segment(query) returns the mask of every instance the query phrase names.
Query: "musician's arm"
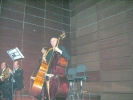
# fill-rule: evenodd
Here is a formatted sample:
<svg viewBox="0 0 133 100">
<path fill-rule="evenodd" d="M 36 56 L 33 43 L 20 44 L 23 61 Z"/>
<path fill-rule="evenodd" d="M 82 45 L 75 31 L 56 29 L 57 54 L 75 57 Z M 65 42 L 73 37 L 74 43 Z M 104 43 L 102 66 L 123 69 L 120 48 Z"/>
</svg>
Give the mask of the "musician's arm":
<svg viewBox="0 0 133 100">
<path fill-rule="evenodd" d="M 62 51 L 62 57 L 63 55 L 66 59 L 67 57 L 67 60 L 70 60 L 70 57 L 65 47 L 60 47 L 60 48 Z"/>
</svg>

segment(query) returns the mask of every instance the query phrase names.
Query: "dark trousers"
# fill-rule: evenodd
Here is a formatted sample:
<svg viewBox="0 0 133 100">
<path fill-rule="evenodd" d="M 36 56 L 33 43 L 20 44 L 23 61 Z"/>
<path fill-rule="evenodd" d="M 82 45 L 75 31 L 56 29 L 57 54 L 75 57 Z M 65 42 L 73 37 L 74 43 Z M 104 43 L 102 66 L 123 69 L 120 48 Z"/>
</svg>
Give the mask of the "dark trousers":
<svg viewBox="0 0 133 100">
<path fill-rule="evenodd" d="M 12 93 L 11 82 L 7 81 L 5 83 L 4 81 L 1 85 L 0 83 L 0 90 L 2 91 L 3 97 L 3 98 L 7 98 L 8 100 L 12 100 Z"/>
<path fill-rule="evenodd" d="M 47 90 L 46 83 L 45 81 L 43 86 L 44 96 L 44 100 L 47 100 L 48 96 L 47 98 Z M 42 100 L 42 91 L 40 95 L 38 98 L 38 100 Z"/>
</svg>

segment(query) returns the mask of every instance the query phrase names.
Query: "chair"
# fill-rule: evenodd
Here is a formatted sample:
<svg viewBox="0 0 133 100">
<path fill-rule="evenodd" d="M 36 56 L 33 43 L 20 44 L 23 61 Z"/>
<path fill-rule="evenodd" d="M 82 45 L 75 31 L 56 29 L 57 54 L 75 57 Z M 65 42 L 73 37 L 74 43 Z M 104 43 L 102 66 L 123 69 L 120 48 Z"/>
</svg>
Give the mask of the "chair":
<svg viewBox="0 0 133 100">
<path fill-rule="evenodd" d="M 77 66 L 76 69 L 77 73 L 76 76 L 76 80 L 79 80 L 80 82 L 80 93 L 82 93 L 82 82 L 87 80 L 88 76 L 86 76 L 86 72 L 87 70 L 85 65 L 83 64 L 81 64 Z"/>
<path fill-rule="evenodd" d="M 69 68 L 67 74 L 67 78 L 69 82 L 70 86 L 70 93 L 71 91 L 73 86 L 73 82 L 75 82 L 75 77 L 77 73 L 76 70 L 76 68 Z"/>
<path fill-rule="evenodd" d="M 68 78 L 70 88 L 69 97 L 73 97 L 73 100 L 76 93 L 77 97 L 78 96 L 77 92 L 73 90 L 74 82 L 76 82 L 76 78 L 75 77 L 77 73 L 76 68 L 69 68 L 67 74 L 67 80 Z"/>
<path fill-rule="evenodd" d="M 67 77 L 69 81 L 74 82 L 75 81 L 75 77 L 77 73 L 76 68 L 69 68 L 67 73 Z"/>
</svg>

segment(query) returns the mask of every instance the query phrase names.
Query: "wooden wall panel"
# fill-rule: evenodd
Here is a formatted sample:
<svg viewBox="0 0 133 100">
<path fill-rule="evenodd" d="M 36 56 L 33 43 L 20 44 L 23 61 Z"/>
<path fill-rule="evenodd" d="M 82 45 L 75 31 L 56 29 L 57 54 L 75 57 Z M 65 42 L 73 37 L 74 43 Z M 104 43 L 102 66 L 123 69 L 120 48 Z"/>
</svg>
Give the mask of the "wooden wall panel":
<svg viewBox="0 0 133 100">
<path fill-rule="evenodd" d="M 133 41 L 131 44 L 131 55 L 133 55 Z"/>
<path fill-rule="evenodd" d="M 2 0 L 1 4 L 2 3 L 1 7 L 2 6 L 4 8 L 13 10 L 19 12 L 24 13 L 24 3 L 26 2 L 21 3 L 15 2 L 9 1 L 11 0 L 8 1 Z"/>
<path fill-rule="evenodd" d="M 22 13 L 20 13 L 6 9 L 3 9 L 2 7 L 1 12 L 1 17 L 3 17 L 15 20 L 23 21 L 23 18 L 24 14 Z"/>
<path fill-rule="evenodd" d="M 93 62 L 93 61 L 88 63 L 84 63 L 87 67 L 87 71 L 99 71 L 100 69 L 100 61 L 95 61 Z"/>
<path fill-rule="evenodd" d="M 98 4 L 99 0 L 94 1 L 94 0 L 87 1 L 85 0 L 84 3 L 78 3 L 80 4 L 76 3 L 80 6 L 76 7 L 76 9 L 73 9 L 71 12 L 71 16 L 73 16 L 77 13 L 81 12 L 83 10 L 87 9 L 89 7 L 94 6 L 97 2 Z M 80 1 L 81 0 L 79 0 L 79 1 Z M 77 2 L 77 1 L 76 0 L 76 2 Z M 73 3 L 72 2 L 72 4 L 73 4 Z M 71 5 L 70 6 L 71 8 Z M 74 5 L 74 7 L 75 7 L 75 6 Z"/>
<path fill-rule="evenodd" d="M 76 30 L 76 28 L 77 16 L 73 16 L 73 18 L 72 16 L 70 20 L 71 24 L 71 30 L 72 32 Z"/>
<path fill-rule="evenodd" d="M 130 46 L 129 45 L 125 45 L 123 46 L 119 46 L 114 48 L 108 49 L 107 49 L 100 51 L 100 56 L 101 60 L 110 59 L 121 57 L 125 57 L 130 56 L 131 52 Z"/>
<path fill-rule="evenodd" d="M 80 55 L 77 55 L 77 63 L 83 63 L 87 62 L 96 61 L 100 60 L 99 56 L 99 52 L 93 52 L 91 53 L 84 54 Z"/>
<path fill-rule="evenodd" d="M 107 70 L 114 70 L 118 69 L 116 70 L 121 69 L 131 69 L 133 64 L 132 63 L 132 59 L 129 55 L 129 57 L 123 57 L 125 58 L 121 57 L 123 58 L 118 58 L 106 60 L 101 60 L 101 64 L 100 62 L 101 66 L 101 70 L 104 70 L 102 71 Z"/>
<path fill-rule="evenodd" d="M 34 33 L 43 35 L 44 33 L 44 27 L 42 26 L 40 26 L 28 23 L 25 23 L 24 25 L 25 29 L 24 27 L 24 32 L 27 32 L 25 33 L 30 32 L 34 32 Z"/>
<path fill-rule="evenodd" d="M 76 47 L 76 39 L 73 39 L 71 42 L 71 47 Z"/>
<path fill-rule="evenodd" d="M 91 43 L 97 41 L 98 41 L 98 32 L 95 32 L 90 34 L 84 35 L 82 36 L 77 38 L 76 40 L 77 44 L 77 46 L 86 44 Z"/>
<path fill-rule="evenodd" d="M 128 28 L 129 32 L 133 32 L 133 28 L 132 27 L 133 23 L 133 19 L 132 19 L 127 22 L 128 26 Z"/>
<path fill-rule="evenodd" d="M 133 81 L 129 81 L 125 82 L 104 82 L 101 84 L 102 90 L 102 92 L 106 92 L 115 93 L 133 93 L 133 87 L 132 89 L 133 85 Z"/>
<path fill-rule="evenodd" d="M 90 72 L 86 72 L 87 77 L 88 75 L 87 81 L 92 82 L 100 82 L 101 78 L 100 80 L 100 71 L 88 71 Z"/>
<path fill-rule="evenodd" d="M 133 33 L 132 35 L 133 31 L 132 31 L 127 34 L 129 34 L 129 38 L 132 45 L 133 41 L 132 37 L 133 39 Z"/>
<path fill-rule="evenodd" d="M 71 48 L 71 56 L 76 56 L 76 48 Z"/>
<path fill-rule="evenodd" d="M 102 71 L 101 74 L 101 80 L 104 81 L 129 81 L 133 80 L 133 70 L 129 69 L 124 69 L 122 70 L 118 70 L 106 71 Z"/>
<path fill-rule="evenodd" d="M 0 46 L 5 49 L 9 50 L 13 48 L 18 47 L 21 51 L 22 47 L 22 40 L 16 40 L 5 38 L 1 38 L 0 41 Z"/>
<path fill-rule="evenodd" d="M 83 90 L 85 91 L 89 91 L 91 93 L 100 93 L 101 91 L 101 83 L 99 82 L 88 82 L 90 83 L 86 82 L 83 82 Z M 77 86 L 78 90 L 79 88 L 79 83 Z"/>
<path fill-rule="evenodd" d="M 82 1 L 71 1 L 71 3 L 70 8 L 73 9 L 77 6 L 76 5 L 80 4 Z M 84 1 L 86 0 L 82 0 Z"/>
<path fill-rule="evenodd" d="M 62 19 L 61 21 L 62 17 L 63 16 L 55 14 L 50 12 L 46 12 L 46 16 L 47 14 L 46 18 L 54 21 L 63 22 L 63 21 Z"/>
<path fill-rule="evenodd" d="M 117 5 L 123 1 L 119 0 L 115 1 L 117 0 L 114 1 L 106 0 L 104 1 L 99 1 L 101 2 L 97 3 L 96 8 L 97 6 L 97 12 L 101 11 L 105 9 L 111 8 L 112 6 Z"/>
<path fill-rule="evenodd" d="M 0 17 L 0 25 L 1 27 L 5 27 L 11 29 L 18 30 L 22 31 L 23 29 L 23 23 L 19 21 L 8 19 Z M 8 23 L 8 24 L 7 25 L 7 23 Z"/>
<path fill-rule="evenodd" d="M 25 22 L 28 23 L 35 24 L 40 26 L 44 26 L 44 18 L 39 17 L 27 14 L 25 14 Z"/>
<path fill-rule="evenodd" d="M 133 9 L 129 9 L 128 11 L 127 9 L 127 18 L 128 20 L 132 20 L 133 19 L 133 15 L 130 13 L 133 13 Z M 132 3 L 131 2 L 131 4 L 132 4 Z"/>
<path fill-rule="evenodd" d="M 123 13 L 119 14 L 115 16 L 110 17 L 106 19 L 99 21 L 98 25 L 99 29 L 103 29 L 109 27 L 119 24 L 123 23 L 123 22 L 127 21 L 126 17 L 126 13 Z"/>
<path fill-rule="evenodd" d="M 30 6 L 26 5 L 25 12 L 27 14 L 38 16 L 44 18 L 44 14 L 45 16 L 44 12 L 45 14 L 44 10 L 35 8 L 35 7 Z M 31 4 L 32 3 L 28 4 L 31 5 Z"/>
<path fill-rule="evenodd" d="M 76 37 L 78 37 L 89 34 L 90 33 L 92 33 L 98 31 L 98 24 L 96 22 L 95 24 L 89 25 L 85 27 L 81 28 L 77 30 L 76 31 Z"/>
<path fill-rule="evenodd" d="M 71 35 L 71 40 L 76 40 L 76 32 L 74 30 Z"/>
<path fill-rule="evenodd" d="M 81 45 L 76 47 L 77 53 L 77 54 L 81 54 L 86 53 L 97 51 L 99 50 L 99 42 L 92 42 L 94 43 L 84 44 L 86 45 Z"/>
<path fill-rule="evenodd" d="M 100 50 L 105 49 L 106 49 L 119 46 L 124 45 L 130 44 L 129 43 L 129 38 L 128 34 L 124 34 L 122 35 L 113 37 L 102 40 L 101 39 L 99 44 Z"/>
<path fill-rule="evenodd" d="M 61 15 L 63 15 L 63 11 L 64 9 L 56 6 L 60 3 L 63 3 L 61 2 L 58 3 L 58 2 L 55 2 L 55 5 L 57 3 L 57 5 L 55 6 L 51 5 L 50 2 L 50 0 L 47 4 L 46 2 L 47 11 Z"/>
<path fill-rule="evenodd" d="M 95 14 L 88 17 L 87 15 L 87 17 L 83 19 L 84 18 L 80 18 L 77 23 L 77 29 L 83 28 L 84 26 L 87 27 L 85 26 L 90 26 L 91 24 L 95 24 L 97 21 L 97 14 Z M 86 13 L 88 13 L 87 11 Z M 84 15 L 86 15 L 85 13 Z M 78 19 L 78 18 L 77 17 L 77 19 Z M 89 24 L 88 25 L 88 23 L 89 23 Z M 88 28 L 89 28 L 90 27 L 88 27 Z M 89 29 L 89 31 L 90 31 L 90 30 Z"/>
<path fill-rule="evenodd" d="M 108 7 L 108 8 L 103 10 L 98 13 L 98 20 L 101 20 L 107 18 L 111 16 L 116 15 L 120 13 L 124 13 L 122 12 L 128 8 L 127 4 L 123 1 L 123 2 L 118 3 L 114 5 L 112 6 L 114 7 Z"/>
<path fill-rule="evenodd" d="M 28 42 L 40 44 L 44 43 L 44 36 L 45 38 L 44 34 L 37 34 L 34 32 L 25 31 L 23 34 L 23 38 L 24 42 Z M 34 38 L 35 37 L 37 38 Z"/>
<path fill-rule="evenodd" d="M 45 20 L 45 24 L 48 28 L 52 28 L 58 30 L 62 30 L 62 25 L 63 27 L 62 23 L 60 23 L 53 21 L 49 20 Z M 63 19 L 62 18 L 62 20 L 63 20 Z"/>
<path fill-rule="evenodd" d="M 71 59 L 71 64 L 76 64 L 77 62 L 77 58 L 76 60 L 77 56 L 72 56 Z"/>
<path fill-rule="evenodd" d="M 10 29 L 0 28 L 0 38 L 10 39 L 14 40 L 12 39 L 18 40 L 22 40 L 22 37 L 23 31 L 16 30 Z"/>
<path fill-rule="evenodd" d="M 96 5 L 95 5 L 91 7 L 86 9 L 85 10 L 78 13 L 77 17 L 77 21 L 88 19 L 91 19 L 89 17 L 95 16 L 96 12 Z M 89 24 L 94 23 L 92 22 L 96 22 L 93 20 L 89 20 Z M 74 17 L 74 16 L 73 15 L 73 17 Z M 95 19 L 95 18 L 94 17 L 94 19 Z"/>
<path fill-rule="evenodd" d="M 133 94 L 127 93 L 129 94 L 125 93 L 127 94 L 121 93 L 104 93 L 103 95 L 102 93 L 101 100 L 132 100 L 133 96 Z"/>
<path fill-rule="evenodd" d="M 127 23 L 128 22 L 120 24 L 110 27 L 100 30 L 99 31 L 99 39 L 104 39 L 109 38 L 115 36 L 122 35 L 123 33 L 127 33 L 129 31 Z"/>
</svg>

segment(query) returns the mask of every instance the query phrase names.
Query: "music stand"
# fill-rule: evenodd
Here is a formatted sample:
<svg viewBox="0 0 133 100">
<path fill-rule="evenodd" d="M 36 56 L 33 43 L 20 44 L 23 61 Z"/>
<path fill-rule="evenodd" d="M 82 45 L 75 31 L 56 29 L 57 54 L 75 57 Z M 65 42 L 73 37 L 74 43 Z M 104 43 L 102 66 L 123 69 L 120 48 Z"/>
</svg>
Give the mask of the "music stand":
<svg viewBox="0 0 133 100">
<path fill-rule="evenodd" d="M 8 55 L 9 55 L 13 62 L 13 67 L 14 65 L 14 61 L 20 59 L 24 58 L 24 57 L 17 47 L 14 48 L 7 51 Z M 12 100 L 13 100 L 13 93 L 14 95 L 13 90 L 13 79 L 12 80 Z M 12 76 L 14 77 L 14 74 L 12 72 Z M 13 69 L 14 71 L 14 66 Z"/>
</svg>

